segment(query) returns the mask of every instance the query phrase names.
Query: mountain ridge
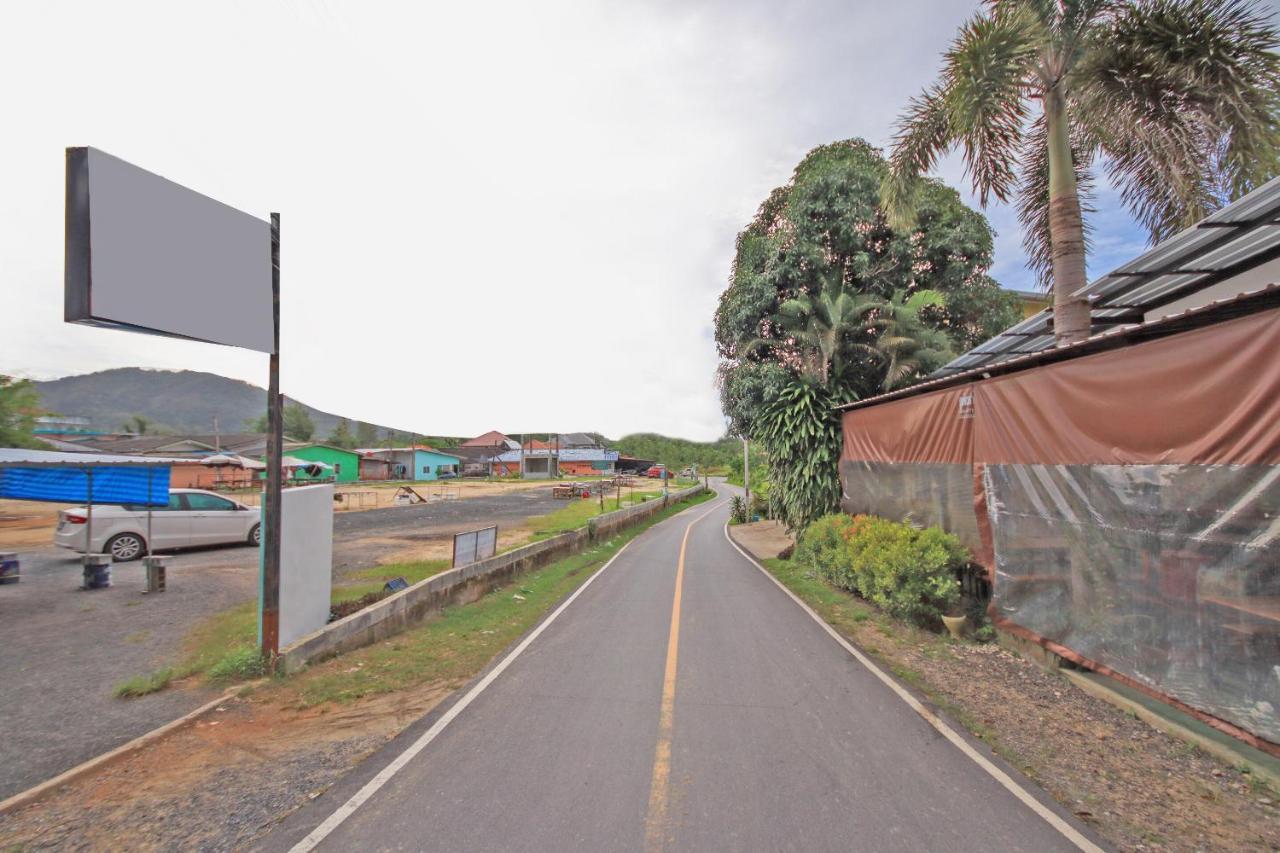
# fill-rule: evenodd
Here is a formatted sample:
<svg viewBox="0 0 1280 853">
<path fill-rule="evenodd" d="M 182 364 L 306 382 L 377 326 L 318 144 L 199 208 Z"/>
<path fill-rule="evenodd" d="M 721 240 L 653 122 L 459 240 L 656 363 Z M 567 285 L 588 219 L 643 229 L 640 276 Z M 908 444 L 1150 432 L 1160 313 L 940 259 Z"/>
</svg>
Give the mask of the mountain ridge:
<svg viewBox="0 0 1280 853">
<path fill-rule="evenodd" d="M 116 433 L 135 416 L 146 417 L 151 432 L 212 433 L 215 416 L 221 431 L 228 433 L 250 431 L 248 424 L 262 416 L 266 409 L 266 390 L 249 382 L 200 371 L 126 367 L 33 382 L 46 410 L 67 417 L 87 417 L 93 429 Z M 344 417 L 315 408 L 290 397 L 286 397 L 286 405 L 301 405 L 315 425 L 314 439 L 322 441 Z M 372 424 L 380 432 L 408 433 L 385 425 Z M 353 431 L 358 420 L 346 417 Z"/>
</svg>

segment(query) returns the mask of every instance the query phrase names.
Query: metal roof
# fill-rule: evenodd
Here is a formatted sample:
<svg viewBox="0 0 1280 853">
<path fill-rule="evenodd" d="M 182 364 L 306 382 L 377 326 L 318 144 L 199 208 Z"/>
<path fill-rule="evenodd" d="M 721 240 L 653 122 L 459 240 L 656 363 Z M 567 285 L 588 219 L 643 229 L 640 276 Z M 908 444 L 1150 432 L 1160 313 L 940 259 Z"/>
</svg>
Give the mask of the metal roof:
<svg viewBox="0 0 1280 853">
<path fill-rule="evenodd" d="M 1218 300 L 1183 312 L 1142 323 L 1117 326 L 1074 343 L 987 362 L 972 368 L 944 375 L 938 375 L 914 385 L 835 407 L 843 411 L 868 407 L 895 400 L 936 391 L 995 376 L 1012 373 L 1042 364 L 1071 359 L 1211 325 L 1266 310 L 1280 308 L 1280 283 L 1271 285 L 1227 299 Z"/>
<path fill-rule="evenodd" d="M 1142 323 L 1147 314 L 1280 256 L 1280 178 L 1276 178 L 1176 235 L 1165 240 L 1133 260 L 1099 278 L 1076 293 L 1090 299 L 1093 334 L 1120 326 Z M 930 379 L 943 378 L 1018 357 L 1051 349 L 1055 346 L 1052 309 L 1045 309 L 963 354 L 930 375 Z"/>
<path fill-rule="evenodd" d="M 12 448 L 0 448 L 0 468 L 11 467 L 21 467 L 38 468 L 44 467 L 67 468 L 83 468 L 113 466 L 148 467 L 167 467 L 174 464 L 188 464 L 194 461 L 190 458 L 172 458 L 148 456 L 134 456 Z"/>
</svg>

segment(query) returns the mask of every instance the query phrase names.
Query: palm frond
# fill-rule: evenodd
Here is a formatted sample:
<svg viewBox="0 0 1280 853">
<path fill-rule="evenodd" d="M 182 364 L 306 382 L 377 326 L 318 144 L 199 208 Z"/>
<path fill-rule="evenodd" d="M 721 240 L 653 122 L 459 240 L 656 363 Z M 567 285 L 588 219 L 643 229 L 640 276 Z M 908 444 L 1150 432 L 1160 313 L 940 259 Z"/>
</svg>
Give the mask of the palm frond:
<svg viewBox="0 0 1280 853">
<path fill-rule="evenodd" d="M 915 208 L 921 175 L 930 171 L 952 142 L 953 135 L 946 103 L 946 94 L 940 87 L 935 85 L 910 101 L 905 112 L 898 122 L 890 155 L 890 167 L 881 186 L 882 204 L 891 227 L 900 230 L 908 230 L 915 226 Z"/>
<path fill-rule="evenodd" d="M 951 131 L 963 147 L 967 173 L 984 207 L 992 196 L 1006 201 L 1016 181 L 1015 163 L 1027 114 L 1027 88 L 1035 74 L 1034 64 L 1041 46 L 1035 35 L 1040 29 L 1034 12 L 1020 6 L 1000 14 L 976 17 L 966 23 L 944 59 L 945 100 Z"/>
<path fill-rule="evenodd" d="M 1241 0 L 1151 0 L 1126 7 L 1091 33 L 1086 54 L 1072 78 L 1075 96 L 1082 107 L 1079 117 L 1092 125 L 1111 164 L 1111 174 L 1132 212 L 1157 240 L 1193 223 L 1225 203 L 1274 176 L 1280 167 L 1280 38 L 1255 4 Z"/>
</svg>

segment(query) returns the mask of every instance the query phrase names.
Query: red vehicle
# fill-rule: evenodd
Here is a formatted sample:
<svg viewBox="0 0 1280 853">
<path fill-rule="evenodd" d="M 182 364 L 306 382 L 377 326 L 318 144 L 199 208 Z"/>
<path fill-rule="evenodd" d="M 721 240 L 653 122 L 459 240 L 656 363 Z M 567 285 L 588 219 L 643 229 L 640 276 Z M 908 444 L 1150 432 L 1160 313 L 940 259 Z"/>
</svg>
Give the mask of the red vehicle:
<svg viewBox="0 0 1280 853">
<path fill-rule="evenodd" d="M 655 478 L 662 479 L 665 475 L 665 466 L 661 465 L 654 465 L 647 470 L 646 475 L 649 478 Z"/>
</svg>

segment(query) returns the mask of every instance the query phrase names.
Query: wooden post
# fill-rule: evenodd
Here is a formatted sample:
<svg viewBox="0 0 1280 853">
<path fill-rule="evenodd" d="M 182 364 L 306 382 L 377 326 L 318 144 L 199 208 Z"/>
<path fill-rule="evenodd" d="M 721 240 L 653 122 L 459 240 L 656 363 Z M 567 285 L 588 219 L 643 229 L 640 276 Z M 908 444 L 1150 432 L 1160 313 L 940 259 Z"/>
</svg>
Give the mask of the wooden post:
<svg viewBox="0 0 1280 853">
<path fill-rule="evenodd" d="M 272 212 L 271 218 L 272 307 L 273 313 L 274 348 L 269 361 L 267 462 L 267 476 L 261 534 L 261 583 L 260 648 L 264 658 L 273 659 L 279 652 L 280 571 L 282 487 L 282 427 L 283 405 L 279 387 L 280 315 L 280 214 Z"/>
</svg>

